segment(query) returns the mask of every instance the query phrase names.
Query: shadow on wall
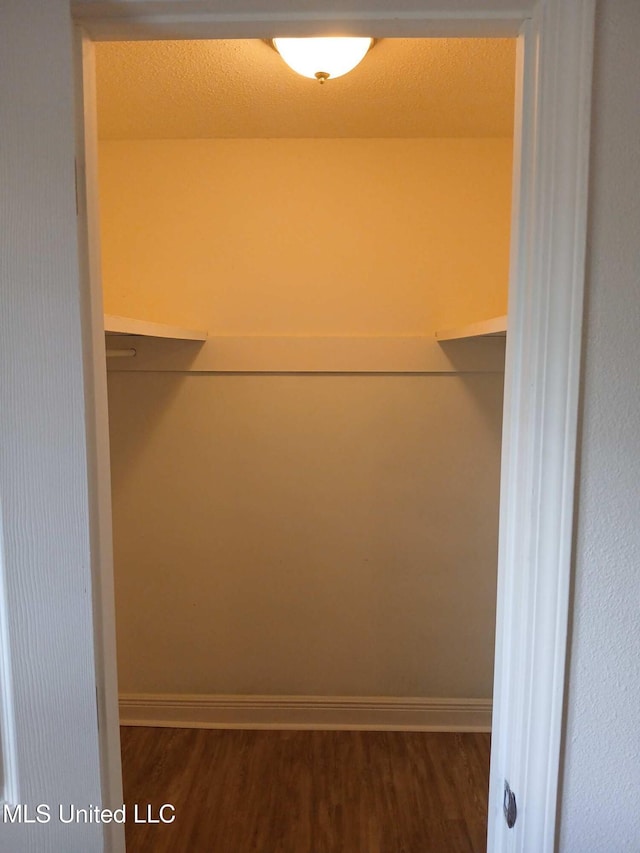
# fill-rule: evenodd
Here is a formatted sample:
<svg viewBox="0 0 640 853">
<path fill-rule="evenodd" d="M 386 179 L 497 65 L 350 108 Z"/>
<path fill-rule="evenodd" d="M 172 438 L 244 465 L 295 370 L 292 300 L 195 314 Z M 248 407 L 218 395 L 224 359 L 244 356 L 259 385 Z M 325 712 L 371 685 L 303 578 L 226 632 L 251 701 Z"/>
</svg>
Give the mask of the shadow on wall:
<svg viewBox="0 0 640 853">
<path fill-rule="evenodd" d="M 144 463 L 145 455 L 154 454 L 155 437 L 161 432 L 165 413 L 170 411 L 178 395 L 185 376 L 179 374 L 165 374 L 164 381 L 158 383 L 153 394 L 146 393 L 151 374 L 129 370 L 109 370 L 107 378 L 109 402 L 109 419 L 111 454 L 111 478 L 112 502 L 115 509 L 128 483 L 135 475 L 137 466 Z M 115 389 L 126 388 L 128 392 L 115 414 L 112 410 Z M 119 532 L 114 527 L 114 536 Z"/>
<path fill-rule="evenodd" d="M 497 408 L 495 399 L 487 395 L 485 388 L 478 374 L 464 372 L 479 347 L 485 348 L 500 349 L 504 355 L 506 343 L 506 338 L 498 337 L 486 337 L 466 341 L 458 340 L 440 341 L 439 345 L 453 367 L 459 368 L 457 375 L 464 385 L 470 399 L 474 400 L 478 411 L 482 414 L 488 428 L 497 433 L 497 440 L 501 442 L 503 406 L 501 402 Z M 504 371 L 499 374 L 493 374 L 494 378 L 500 376 L 502 398 L 504 394 Z"/>
<path fill-rule="evenodd" d="M 120 690 L 131 693 L 490 697 L 492 682 L 502 375 L 231 375 L 122 372 L 110 375 Z"/>
</svg>

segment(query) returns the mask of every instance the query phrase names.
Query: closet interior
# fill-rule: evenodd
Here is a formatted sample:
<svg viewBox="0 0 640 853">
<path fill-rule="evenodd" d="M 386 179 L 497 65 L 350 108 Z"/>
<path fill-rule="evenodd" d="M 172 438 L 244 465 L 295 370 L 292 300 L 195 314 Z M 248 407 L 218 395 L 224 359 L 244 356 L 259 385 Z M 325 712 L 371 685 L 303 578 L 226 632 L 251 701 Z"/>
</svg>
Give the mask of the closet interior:
<svg viewBox="0 0 640 853">
<path fill-rule="evenodd" d="M 353 73 L 322 85 L 295 75 L 266 41 L 234 41 L 105 43 L 96 45 L 100 220 L 110 425 L 119 686 L 123 724 L 489 730 L 491 709 L 502 412 L 511 206 L 515 43 L 506 39 L 380 39 Z"/>
</svg>

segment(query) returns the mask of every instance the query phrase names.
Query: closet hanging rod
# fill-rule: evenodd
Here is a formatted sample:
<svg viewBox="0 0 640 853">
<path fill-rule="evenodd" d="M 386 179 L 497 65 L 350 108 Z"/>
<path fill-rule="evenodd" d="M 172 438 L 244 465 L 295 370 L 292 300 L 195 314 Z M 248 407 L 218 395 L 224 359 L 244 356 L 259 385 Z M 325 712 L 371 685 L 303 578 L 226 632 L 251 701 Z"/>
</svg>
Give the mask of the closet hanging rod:
<svg viewBox="0 0 640 853">
<path fill-rule="evenodd" d="M 106 350 L 106 358 L 127 358 L 136 356 L 136 348 L 128 348 L 126 349 L 114 349 Z"/>
</svg>

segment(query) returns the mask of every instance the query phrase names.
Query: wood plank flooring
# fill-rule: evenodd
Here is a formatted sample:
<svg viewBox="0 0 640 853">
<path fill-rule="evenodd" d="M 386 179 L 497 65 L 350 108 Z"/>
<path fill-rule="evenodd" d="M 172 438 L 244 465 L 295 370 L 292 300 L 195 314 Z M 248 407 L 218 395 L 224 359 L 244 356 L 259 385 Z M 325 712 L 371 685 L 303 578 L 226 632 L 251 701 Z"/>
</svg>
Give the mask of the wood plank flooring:
<svg viewBox="0 0 640 853">
<path fill-rule="evenodd" d="M 486 734 L 416 733 L 411 732 L 259 731 L 143 728 L 122 728 L 123 773 L 128 816 L 126 827 L 127 853 L 485 853 L 490 736 Z M 149 803 L 155 813 L 164 802 L 175 805 L 176 821 L 169 825 L 134 824 L 131 819 L 135 802 L 143 815 Z"/>
</svg>

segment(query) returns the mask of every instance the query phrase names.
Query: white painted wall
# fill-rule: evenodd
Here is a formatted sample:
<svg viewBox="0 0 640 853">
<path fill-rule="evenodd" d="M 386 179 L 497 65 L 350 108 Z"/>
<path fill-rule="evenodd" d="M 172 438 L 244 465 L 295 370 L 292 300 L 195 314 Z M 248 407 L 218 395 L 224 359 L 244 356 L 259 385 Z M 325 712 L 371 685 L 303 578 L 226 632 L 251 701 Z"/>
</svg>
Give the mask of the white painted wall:
<svg viewBox="0 0 640 853">
<path fill-rule="evenodd" d="M 253 376 L 126 372 L 109 374 L 120 689 L 123 693 L 319 695 L 491 698 L 492 680 L 502 388 L 503 374 L 400 376 Z"/>
<path fill-rule="evenodd" d="M 561 806 L 560 850 L 565 853 L 635 853 L 640 849 L 640 586 L 640 439 L 639 416 L 640 394 L 640 169 L 640 113 L 636 107 L 640 79 L 640 4 L 635 0 L 600 0 L 597 14 L 593 114 L 590 211 L 581 452 L 579 476 L 576 568 Z"/>
<path fill-rule="evenodd" d="M 99 144 L 100 195 L 105 312 L 206 329 L 213 335 L 421 335 L 506 313 L 511 199 L 512 142 L 511 138 L 327 139 L 248 139 L 105 140 Z"/>
<path fill-rule="evenodd" d="M 3 551 L 0 560 L 5 582 L 13 688 L 18 786 L 17 799 L 33 808 L 37 804 L 101 804 L 96 701 L 90 545 L 81 324 L 82 301 L 80 292 L 74 190 L 74 122 L 71 33 L 68 3 L 64 0 L 33 0 L 27 7 L 17 2 L 0 3 L 0 126 L 2 135 L 0 169 L 0 496 Z M 0 824 L 1 853 L 97 853 L 103 849 L 102 828 L 95 825 L 65 825 L 54 819 L 47 825 Z"/>
<path fill-rule="evenodd" d="M 122 693 L 394 696 L 490 699 L 492 690 L 503 374 L 289 376 L 119 372 L 122 360 L 111 363 L 109 390 L 120 689 Z M 214 335 L 433 335 L 433 329 L 506 312 L 512 143 L 507 139 L 244 139 L 123 141 L 100 143 L 100 175 L 105 301 L 108 312 L 208 328 Z M 449 343 L 445 351 L 455 364 L 464 345 Z M 478 356 L 494 342 L 477 341 Z"/>
</svg>

